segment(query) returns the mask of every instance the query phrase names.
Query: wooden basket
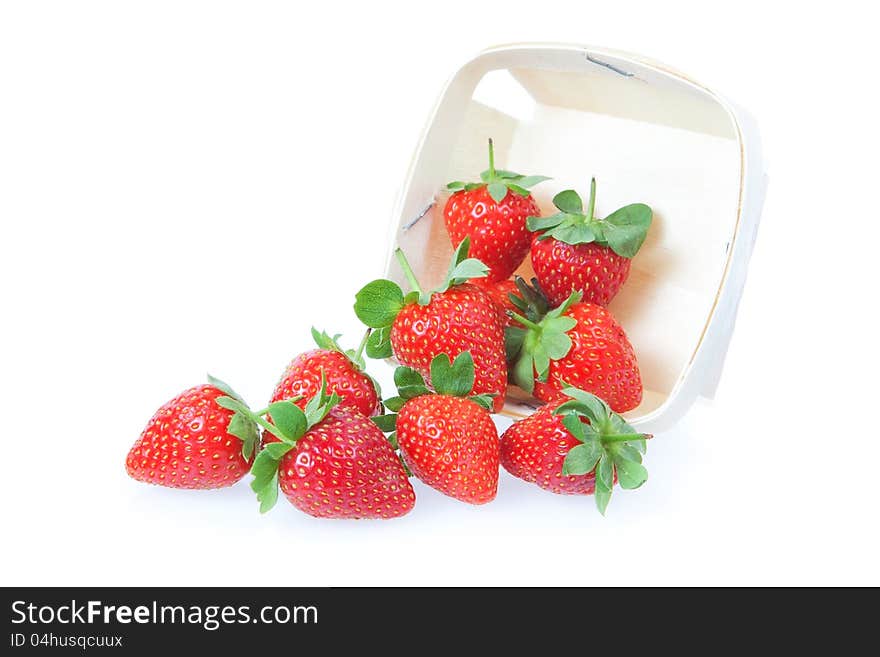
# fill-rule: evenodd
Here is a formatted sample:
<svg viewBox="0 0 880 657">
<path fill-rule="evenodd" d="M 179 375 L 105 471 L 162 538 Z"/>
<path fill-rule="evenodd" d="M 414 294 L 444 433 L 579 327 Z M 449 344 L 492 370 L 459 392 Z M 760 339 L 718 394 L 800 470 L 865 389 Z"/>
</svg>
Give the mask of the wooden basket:
<svg viewBox="0 0 880 657">
<path fill-rule="evenodd" d="M 633 262 L 630 279 L 609 307 L 627 332 L 638 358 L 645 390 L 642 404 L 625 416 L 643 431 L 661 431 L 676 422 L 700 394 L 711 398 L 720 375 L 756 233 L 766 182 L 758 132 L 748 115 L 712 91 L 681 74 L 637 56 L 583 46 L 528 44 L 490 48 L 460 68 L 444 88 L 417 148 L 392 219 L 387 275 L 407 289 L 404 278 L 391 253 L 398 244 L 404 249 L 422 285 L 433 286 L 443 277 L 452 248 L 442 222 L 446 181 L 474 179 L 486 166 L 486 138 L 494 138 L 497 167 L 554 177 L 532 191 L 544 214 L 553 213 L 552 196 L 569 187 L 586 196 L 591 175 L 597 177 L 597 213 L 600 217 L 627 203 L 646 202 L 655 210 L 648 238 Z M 528 414 L 539 404 L 513 386 L 503 413 L 519 418 Z M 519 273 L 532 276 L 528 258 Z"/>
</svg>

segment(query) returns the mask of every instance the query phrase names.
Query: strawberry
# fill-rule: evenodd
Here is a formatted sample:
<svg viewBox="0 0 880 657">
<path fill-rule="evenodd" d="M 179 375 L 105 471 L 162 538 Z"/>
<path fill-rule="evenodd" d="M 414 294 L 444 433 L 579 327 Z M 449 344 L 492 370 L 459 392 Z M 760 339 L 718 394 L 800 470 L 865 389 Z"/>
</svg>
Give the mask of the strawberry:
<svg viewBox="0 0 880 657">
<path fill-rule="evenodd" d="M 601 220 L 594 216 L 596 182 L 593 178 L 586 214 L 580 196 L 573 190 L 565 190 L 554 197 L 553 202 L 559 212 L 549 217 L 530 216 L 527 221 L 528 229 L 537 233 L 531 243 L 530 255 L 535 274 L 552 305 L 561 305 L 572 292 L 580 292 L 584 301 L 604 306 L 612 300 L 629 276 L 631 261 L 643 243 L 652 220 L 652 211 L 649 206 L 639 203 L 627 205 Z"/>
<path fill-rule="evenodd" d="M 473 280 L 473 284 L 481 288 L 491 299 L 495 305 L 502 325 L 506 327 L 511 323 L 511 319 L 507 311 L 516 311 L 517 307 L 510 298 L 510 294 L 517 295 L 518 291 L 516 284 L 512 279 L 508 279 L 494 283 L 485 281 L 486 279 L 479 278 Z"/>
<path fill-rule="evenodd" d="M 445 353 L 454 358 L 466 350 L 473 356 L 476 371 L 474 393 L 495 395 L 493 403 L 496 412 L 503 406 L 507 383 L 507 374 L 503 328 L 492 300 L 479 287 L 466 283 L 470 278 L 486 276 L 486 266 L 478 260 L 467 257 L 469 241 L 466 237 L 455 251 L 446 278 L 440 287 L 430 292 L 422 290 L 401 250 L 397 249 L 396 256 L 414 291 L 405 296 L 396 283 L 382 279 L 369 283 L 357 293 L 354 309 L 361 321 L 374 329 L 366 345 L 367 355 L 374 358 L 394 357 L 402 364 L 413 368 L 430 379 L 430 364 L 437 355 Z"/>
<path fill-rule="evenodd" d="M 251 471 L 254 476 L 251 486 L 259 499 L 261 512 L 266 512 L 276 504 L 279 488 L 294 506 L 312 516 L 327 518 L 392 518 L 406 515 L 415 505 L 415 495 L 402 464 L 382 432 L 369 418 L 350 406 L 339 405 L 340 398 L 335 393 L 328 395 L 326 382 L 302 409 L 290 400 L 274 402 L 266 409 L 271 414 L 272 422 L 252 412 L 238 400 L 226 396 L 218 401 L 238 415 L 261 424 L 270 437 L 254 461 Z"/>
<path fill-rule="evenodd" d="M 353 407 L 367 417 L 379 412 L 379 396 L 377 383 L 364 371 L 363 352 L 367 338 L 365 337 L 358 349 L 346 351 L 342 350 L 337 341 L 339 336 L 330 337 L 324 332 L 320 333 L 313 328 L 312 335 L 319 348 L 299 354 L 286 368 L 271 397 L 271 402 L 300 398 L 295 403 L 302 406 L 321 389 L 322 381 L 326 380 L 329 391 L 337 394 L 340 398 L 339 406 Z"/>
<path fill-rule="evenodd" d="M 549 178 L 542 176 L 524 176 L 511 171 L 495 170 L 493 142 L 489 139 L 489 169 L 480 174 L 481 183 L 469 183 L 454 180 L 445 187 L 454 192 L 446 202 L 444 210 L 445 225 L 454 248 L 466 237 L 471 241 L 471 255 L 489 266 L 488 281 L 495 282 L 508 279 L 520 265 L 528 253 L 532 238 L 526 225 L 526 217 L 539 214 L 539 208 L 527 189 Z"/>
<path fill-rule="evenodd" d="M 564 389 L 559 399 L 541 408 L 532 415 L 511 425 L 500 438 L 500 458 L 502 466 L 512 475 L 558 494 L 589 495 L 594 493 L 598 508 L 604 514 L 611 496 L 613 484 L 618 481 L 623 489 L 639 488 L 647 479 L 647 472 L 641 464 L 646 440 L 652 436 L 637 432 L 599 398 L 582 390 L 570 387 Z"/>
<path fill-rule="evenodd" d="M 414 369 L 402 365 L 394 373 L 400 396 L 386 400 L 386 406 L 398 414 L 381 416 L 373 419 L 383 430 L 394 431 L 392 442 L 397 442 L 405 462 L 414 475 L 428 485 L 451 497 L 472 504 L 484 504 L 494 499 L 497 491 L 499 467 L 499 443 L 497 430 L 490 416 L 491 399 L 487 394 L 469 397 L 474 381 L 474 362 L 469 352 L 463 352 L 451 363 L 447 354 L 439 354 L 431 363 L 431 380 L 436 394 L 432 394 L 421 375 Z"/>
<path fill-rule="evenodd" d="M 209 376 L 209 383 L 188 389 L 162 406 L 151 419 L 127 455 L 126 470 L 131 477 L 139 481 L 175 488 L 198 489 L 210 489 L 230 486 L 240 480 L 248 471 L 258 439 L 257 427 L 253 422 L 244 418 L 233 419 L 233 413 L 218 404 L 217 399 L 227 395 L 241 401 L 226 384 Z"/>
<path fill-rule="evenodd" d="M 512 312 L 512 317 L 521 323 L 522 327 L 507 328 L 508 352 L 513 362 L 511 376 L 516 384 L 542 401 L 551 401 L 559 396 L 563 388 L 573 385 L 603 398 L 615 412 L 621 413 L 637 407 L 641 401 L 643 390 L 637 361 L 632 347 L 624 331 L 608 310 L 595 304 L 580 302 L 580 292 L 575 292 L 561 305 L 547 312 L 547 303 L 530 304 L 526 317 Z M 540 288 L 530 289 L 530 299 L 541 298 Z"/>
</svg>

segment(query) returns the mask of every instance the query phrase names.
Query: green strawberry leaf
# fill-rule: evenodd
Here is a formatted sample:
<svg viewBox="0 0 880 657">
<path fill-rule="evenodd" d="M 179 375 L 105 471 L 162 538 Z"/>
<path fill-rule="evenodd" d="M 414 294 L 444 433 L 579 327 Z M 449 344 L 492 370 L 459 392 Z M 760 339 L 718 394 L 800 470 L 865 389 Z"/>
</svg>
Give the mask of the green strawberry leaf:
<svg viewBox="0 0 880 657">
<path fill-rule="evenodd" d="M 532 393 L 534 389 L 535 376 L 534 363 L 532 355 L 528 353 L 521 353 L 515 364 L 511 373 L 514 383 L 528 393 Z"/>
<path fill-rule="evenodd" d="M 576 414 L 587 418 L 592 422 L 597 422 L 596 417 L 593 413 L 592 409 L 587 405 L 577 400 L 570 400 L 563 403 L 554 410 L 554 415 L 567 415 Z"/>
<path fill-rule="evenodd" d="M 272 458 L 278 461 L 287 453 L 295 447 L 287 443 L 279 442 L 266 443 L 261 453 L 261 454 L 265 452 Z"/>
<path fill-rule="evenodd" d="M 248 417 L 236 412 L 230 419 L 227 428 L 228 433 L 238 438 L 242 441 L 242 455 L 245 460 L 249 461 L 253 455 L 259 440 L 259 432 L 256 423 Z"/>
<path fill-rule="evenodd" d="M 546 382 L 549 373 L 550 357 L 545 345 L 541 342 L 539 342 L 532 348 L 532 357 L 536 374 L 536 379 L 541 382 Z"/>
<path fill-rule="evenodd" d="M 617 452 L 614 459 L 619 483 L 623 489 L 636 489 L 643 485 L 648 479 L 648 474 L 646 469 L 639 462 L 627 459 L 623 456 L 621 452 Z"/>
<path fill-rule="evenodd" d="M 486 410 L 492 412 L 494 408 L 494 399 L 496 395 L 493 393 L 486 393 L 482 394 L 469 396 L 469 399 Z"/>
<path fill-rule="evenodd" d="M 393 432 L 396 428 L 397 414 L 387 414 L 385 415 L 374 416 L 370 418 L 378 428 L 385 433 Z"/>
<path fill-rule="evenodd" d="M 628 444 L 638 451 L 642 455 L 646 454 L 646 439 L 637 439 L 628 442 Z"/>
<path fill-rule="evenodd" d="M 386 438 L 391 445 L 392 449 L 397 450 L 399 449 L 399 445 L 397 437 L 396 431 L 393 431 L 387 435 Z"/>
<path fill-rule="evenodd" d="M 238 394 L 227 384 L 223 381 L 207 373 L 207 380 L 209 384 L 223 392 L 227 396 L 244 403 L 243 398 Z"/>
<path fill-rule="evenodd" d="M 446 189 L 452 191 L 457 191 L 465 189 L 465 183 L 461 181 L 452 181 L 446 185 Z"/>
<path fill-rule="evenodd" d="M 305 417 L 307 422 L 306 429 L 307 430 L 321 422 L 328 414 L 339 402 L 340 398 L 336 393 L 328 394 L 326 378 L 322 370 L 321 389 L 309 399 L 303 411 Z"/>
<path fill-rule="evenodd" d="M 505 342 L 506 360 L 509 362 L 514 360 L 521 351 L 526 334 L 526 330 L 516 327 L 505 327 Z"/>
<path fill-rule="evenodd" d="M 558 226 L 570 217 L 565 213 L 561 212 L 547 217 L 532 216 L 528 217 L 526 221 L 528 230 L 532 232 L 541 232 Z"/>
<path fill-rule="evenodd" d="M 523 176 L 516 178 L 516 185 L 520 187 L 528 189 L 540 183 L 551 179 L 550 177 L 538 175 L 530 175 L 526 176 Z"/>
<path fill-rule="evenodd" d="M 612 460 L 607 453 L 603 453 L 600 458 L 596 469 L 595 496 L 598 509 L 604 516 L 611 497 L 613 483 L 614 469 L 614 465 Z"/>
<path fill-rule="evenodd" d="M 294 446 L 281 443 L 269 443 L 257 456 L 251 468 L 251 473 L 254 478 L 250 484 L 260 503 L 260 512 L 265 513 L 273 507 L 277 501 L 278 495 L 278 472 L 280 460 Z"/>
<path fill-rule="evenodd" d="M 507 185 L 501 182 L 492 182 L 487 185 L 487 190 L 491 198 L 497 203 L 501 203 L 507 195 L 508 191 Z"/>
<path fill-rule="evenodd" d="M 401 399 L 408 400 L 423 395 L 431 393 L 420 373 L 413 369 L 405 366 L 401 366 L 395 369 L 394 377 L 394 381 Z M 393 410 L 389 405 L 386 401 L 386 407 Z"/>
<path fill-rule="evenodd" d="M 209 384 L 225 393 L 225 395 L 214 399 L 216 404 L 223 408 L 235 411 L 228 421 L 226 432 L 240 440 L 242 444 L 241 453 L 243 458 L 248 462 L 253 456 L 259 442 L 259 431 L 256 423 L 249 408 L 242 398 L 226 383 L 208 374 L 207 379 Z"/>
<path fill-rule="evenodd" d="M 583 443 L 587 442 L 588 438 L 585 429 L 585 425 L 576 414 L 568 414 L 563 417 L 562 421 L 565 426 L 572 435 L 576 439 Z M 558 409 L 553 413 L 558 414 Z"/>
<path fill-rule="evenodd" d="M 555 195 L 553 199 L 553 204 L 561 211 L 568 214 L 583 214 L 583 203 L 581 198 L 577 192 L 573 190 L 565 190 Z"/>
<path fill-rule="evenodd" d="M 642 245 L 645 239 L 652 220 L 652 211 L 650 207 L 641 203 L 635 203 L 619 209 L 603 220 L 604 237 L 611 249 L 617 254 L 627 258 L 634 257 Z"/>
<path fill-rule="evenodd" d="M 601 487 L 597 483 L 594 494 L 596 505 L 602 515 L 605 516 L 606 510 L 611 498 L 611 489 L 607 490 Z"/>
<path fill-rule="evenodd" d="M 601 482 L 603 487 L 609 490 L 613 487 L 614 467 L 613 461 L 608 453 L 603 452 L 597 466 L 596 472 L 597 484 Z"/>
<path fill-rule="evenodd" d="M 571 398 L 583 406 L 584 413 L 591 421 L 594 426 L 602 426 L 607 422 L 608 418 L 609 410 L 603 401 L 597 396 L 574 387 L 569 386 L 562 389 L 562 393 Z"/>
<path fill-rule="evenodd" d="M 308 422 L 305 414 L 293 403 L 289 401 L 279 401 L 269 405 L 269 413 L 271 414 L 273 425 L 290 441 L 295 441 L 301 437 L 307 429 Z"/>
<path fill-rule="evenodd" d="M 467 257 L 470 244 L 470 240 L 467 236 L 458 246 L 452 256 L 447 274 L 442 284 L 430 293 L 420 295 L 419 303 L 424 305 L 430 302 L 431 295 L 435 293 L 443 293 L 453 286 L 462 284 L 473 278 L 485 277 L 489 273 L 489 268 L 479 260 Z"/>
<path fill-rule="evenodd" d="M 611 411 L 605 402 L 598 398 L 596 398 L 604 407 L 606 411 L 611 432 L 618 434 L 637 434 L 638 432 L 632 426 L 628 424 L 622 416 Z M 638 442 L 644 444 L 645 440 L 640 440 L 636 441 L 630 441 L 633 443 Z M 589 393 L 580 393 L 584 395 Z"/>
<path fill-rule="evenodd" d="M 466 351 L 461 353 L 451 363 L 448 354 L 439 354 L 432 361 L 430 367 L 432 388 L 439 394 L 462 397 L 467 396 L 472 390 L 475 377 L 474 363 L 470 352 Z"/>
<path fill-rule="evenodd" d="M 565 243 L 573 245 L 590 243 L 595 241 L 596 236 L 591 226 L 581 222 L 564 222 L 548 232 L 549 236 Z"/>
<path fill-rule="evenodd" d="M 256 490 L 257 498 L 260 503 L 260 513 L 262 514 L 267 512 L 273 508 L 277 502 L 278 496 L 278 473 L 276 469 L 270 480 L 261 487 Z"/>
<path fill-rule="evenodd" d="M 564 476 L 575 475 L 586 475 L 594 470 L 603 452 L 602 448 L 598 441 L 590 441 L 586 443 L 574 446 L 568 453 L 563 462 L 562 473 Z"/>
<path fill-rule="evenodd" d="M 338 341 L 340 334 L 331 337 L 324 331 L 319 332 L 312 326 L 311 331 L 312 337 L 317 346 L 322 349 L 344 353 L 343 349 L 339 346 Z"/>
<path fill-rule="evenodd" d="M 638 463 L 642 463 L 642 455 L 638 449 L 627 443 L 620 443 L 610 446 L 611 451 L 615 458 L 615 463 L 617 463 L 617 457 Z"/>
<path fill-rule="evenodd" d="M 390 326 L 404 305 L 404 299 L 403 292 L 397 284 L 388 280 L 380 279 L 371 282 L 364 286 L 356 295 L 356 302 L 354 306 L 355 314 L 364 324 L 372 328 L 381 328 Z"/>
<path fill-rule="evenodd" d="M 553 360 L 558 360 L 567 355 L 572 346 L 572 340 L 566 333 L 577 325 L 577 321 L 573 318 L 567 317 L 562 317 L 554 320 L 548 319 L 544 326 L 541 337 L 541 343 L 549 358 Z"/>
<path fill-rule="evenodd" d="M 250 410 L 245 403 L 238 399 L 227 396 L 223 396 L 215 398 L 215 403 L 223 408 L 237 412 L 250 417 Z"/>
<path fill-rule="evenodd" d="M 529 196 L 529 190 L 517 184 L 512 183 L 508 183 L 507 186 L 510 191 L 522 197 L 526 197 Z"/>
<path fill-rule="evenodd" d="M 463 283 L 473 278 L 479 278 L 484 277 L 488 274 L 489 268 L 481 261 L 474 258 L 468 258 L 460 263 L 450 272 L 449 279 L 449 287 Z"/>
<path fill-rule="evenodd" d="M 267 449 L 263 449 L 257 456 L 251 468 L 250 472 L 254 479 L 251 484 L 252 489 L 256 491 L 264 486 L 272 477 L 277 471 L 279 464 L 280 457 L 276 457 Z M 273 445 L 278 445 L 283 443 L 269 443 Z"/>
<path fill-rule="evenodd" d="M 431 394 L 431 390 L 425 386 L 402 386 L 398 388 L 399 396 L 408 401 L 409 400 L 424 395 Z"/>
<path fill-rule="evenodd" d="M 522 297 L 516 294 L 512 293 L 508 293 L 507 298 L 520 312 L 528 314 L 530 308 L 528 302 Z"/>
<path fill-rule="evenodd" d="M 420 373 L 414 369 L 406 366 L 400 366 L 395 369 L 394 376 L 394 382 L 397 387 L 404 387 L 413 386 L 426 387 L 424 379 Z"/>
<path fill-rule="evenodd" d="M 396 396 L 385 400 L 383 403 L 386 408 L 387 409 L 395 413 L 399 412 L 407 400 L 400 396 Z"/>
<path fill-rule="evenodd" d="M 390 358 L 393 354 L 390 339 L 390 327 L 383 327 L 373 330 L 367 340 L 365 350 L 368 357 L 374 359 L 381 359 Z"/>
</svg>

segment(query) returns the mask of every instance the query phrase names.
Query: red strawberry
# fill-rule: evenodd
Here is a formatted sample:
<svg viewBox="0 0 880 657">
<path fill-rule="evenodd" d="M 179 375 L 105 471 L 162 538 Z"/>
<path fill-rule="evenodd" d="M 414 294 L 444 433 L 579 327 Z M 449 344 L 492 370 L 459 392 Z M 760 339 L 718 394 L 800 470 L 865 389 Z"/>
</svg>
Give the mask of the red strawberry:
<svg viewBox="0 0 880 657">
<path fill-rule="evenodd" d="M 511 321 L 508 311 L 517 312 L 518 308 L 510 299 L 511 294 L 520 294 L 513 279 L 509 279 L 494 283 L 490 283 L 483 279 L 478 278 L 473 280 L 473 284 L 479 287 L 488 294 L 494 303 L 498 312 L 501 323 L 505 326 L 509 325 Z"/>
<path fill-rule="evenodd" d="M 447 495 L 472 504 L 484 504 L 494 499 L 497 491 L 499 464 L 499 446 L 497 430 L 490 416 L 491 400 L 486 396 L 469 397 L 474 379 L 474 364 L 469 352 L 463 352 L 451 363 L 445 354 L 438 355 L 431 363 L 431 380 L 437 394 L 431 394 L 420 374 L 409 367 L 399 367 L 394 375 L 401 395 L 386 401 L 387 408 L 399 412 L 396 416 L 373 418 L 386 430 L 395 429 L 402 456 L 413 474 L 425 483 Z"/>
<path fill-rule="evenodd" d="M 464 238 L 471 238 L 470 254 L 489 266 L 488 281 L 495 282 L 509 278 L 523 261 L 528 252 L 532 237 L 526 226 L 526 217 L 539 214 L 539 208 L 528 191 L 530 187 L 549 178 L 542 176 L 523 176 L 514 172 L 495 169 L 493 144 L 490 138 L 489 143 L 489 169 L 481 173 L 481 183 L 450 182 L 446 188 L 454 192 L 446 203 L 444 210 L 445 224 L 453 246 L 457 247 Z"/>
<path fill-rule="evenodd" d="M 338 336 L 330 337 L 324 332 L 319 333 L 313 327 L 312 336 L 320 348 L 299 354 L 287 367 L 272 395 L 271 402 L 279 401 L 301 397 L 297 405 L 304 406 L 307 400 L 321 390 L 322 381 L 326 381 L 329 392 L 338 394 L 340 398 L 339 405 L 354 408 L 368 417 L 376 414 L 379 410 L 379 395 L 375 381 L 365 372 L 362 354 L 366 339 L 361 344 L 357 351 L 343 351 L 337 342 Z"/>
<path fill-rule="evenodd" d="M 538 309 L 527 313 L 527 318 L 514 313 L 514 317 L 526 328 L 508 328 L 509 349 L 513 356 L 512 377 L 517 384 L 540 400 L 549 401 L 558 398 L 562 389 L 573 385 L 603 398 L 615 412 L 621 413 L 637 407 L 641 401 L 643 390 L 637 361 L 632 347 L 625 333 L 608 310 L 595 304 L 579 302 L 580 293 L 575 292 L 564 304 L 548 312 Z"/>
<path fill-rule="evenodd" d="M 375 329 L 367 344 L 367 354 L 373 358 L 394 356 L 401 364 L 414 368 L 424 376 L 430 377 L 430 364 L 437 355 L 445 353 L 454 358 L 466 350 L 472 354 L 476 371 L 474 393 L 495 395 L 493 404 L 496 411 L 502 409 L 507 383 L 504 331 L 493 302 L 480 288 L 466 283 L 471 277 L 485 276 L 486 266 L 478 260 L 466 257 L 470 240 L 465 239 L 456 250 L 445 281 L 439 288 L 431 292 L 423 292 L 400 248 L 395 253 L 414 291 L 405 297 L 397 283 L 381 279 L 370 283 L 358 292 L 355 313 L 366 325 Z"/>
<path fill-rule="evenodd" d="M 246 419 L 233 420 L 234 413 L 216 403 L 218 396 L 235 395 L 224 383 L 209 377 L 210 383 L 190 388 L 162 406 L 151 419 L 127 455 L 126 470 L 131 477 L 139 481 L 175 488 L 210 489 L 229 486 L 237 482 L 248 472 L 258 436 L 255 424 Z"/>
<path fill-rule="evenodd" d="M 641 463 L 647 435 L 639 434 L 597 397 L 576 388 L 565 388 L 563 397 L 541 408 L 532 415 L 511 425 L 501 437 L 500 456 L 502 466 L 513 475 L 557 494 L 588 495 L 595 493 L 597 505 L 603 514 L 610 498 L 613 484 L 619 481 L 623 488 L 630 489 L 640 487 L 647 480 L 647 473 Z"/>
<path fill-rule="evenodd" d="M 652 212 L 649 206 L 640 203 L 627 205 L 601 220 L 594 217 L 595 199 L 595 179 L 592 179 L 588 209 L 585 214 L 580 196 L 574 190 L 566 190 L 556 195 L 553 201 L 560 212 L 549 217 L 529 216 L 528 229 L 537 232 L 531 244 L 531 260 L 536 275 L 551 304 L 560 305 L 574 292 L 581 292 L 584 301 L 605 306 L 611 301 L 625 282 L 629 274 L 631 261 L 643 243 L 652 220 Z"/>
<path fill-rule="evenodd" d="M 326 386 L 305 404 L 304 411 L 290 401 L 275 402 L 268 407 L 273 420 L 271 424 L 260 418 L 270 438 L 255 460 L 252 470 L 254 479 L 251 485 L 261 503 L 261 512 L 267 511 L 276 503 L 279 487 L 292 504 L 309 515 L 326 518 L 393 518 L 406 515 L 415 505 L 415 494 L 400 460 L 380 429 L 368 418 L 353 408 L 338 405 L 339 397 L 334 394 L 327 396 Z M 245 413 L 241 407 L 236 412 Z"/>
</svg>

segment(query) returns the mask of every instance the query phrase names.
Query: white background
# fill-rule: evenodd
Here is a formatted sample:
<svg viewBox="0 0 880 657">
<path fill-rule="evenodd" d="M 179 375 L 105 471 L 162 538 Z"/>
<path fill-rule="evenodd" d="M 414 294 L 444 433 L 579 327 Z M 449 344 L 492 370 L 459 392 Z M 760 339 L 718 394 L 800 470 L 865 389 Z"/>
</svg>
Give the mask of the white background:
<svg viewBox="0 0 880 657">
<path fill-rule="evenodd" d="M 439 4 L 190 2 L 5 2 L 0 9 L 0 223 L 3 438 L 1 584 L 288 584 L 880 584 L 878 564 L 877 283 L 877 104 L 875 98 L 876 29 L 857 3 L 837 2 L 825 12 L 800 4 L 676 2 L 444 2 Z M 500 495 L 491 506 L 471 509 L 417 484 L 418 505 L 407 518 L 390 522 L 328 522 L 305 517 L 282 500 L 270 515 L 261 518 L 246 482 L 215 493 L 173 491 L 137 484 L 124 475 L 124 455 L 155 408 L 211 370 L 256 403 L 266 398 L 287 359 L 306 347 L 311 324 L 357 336 L 351 295 L 382 269 L 387 220 L 423 123 L 444 81 L 460 63 L 486 46 L 511 41 L 570 41 L 635 51 L 666 62 L 732 97 L 758 117 L 772 180 L 726 369 L 715 401 L 698 403 L 676 429 L 655 437 L 646 460 L 652 478 L 641 491 L 616 493 L 606 519 L 597 515 L 591 499 L 555 497 L 502 474 Z"/>
</svg>

